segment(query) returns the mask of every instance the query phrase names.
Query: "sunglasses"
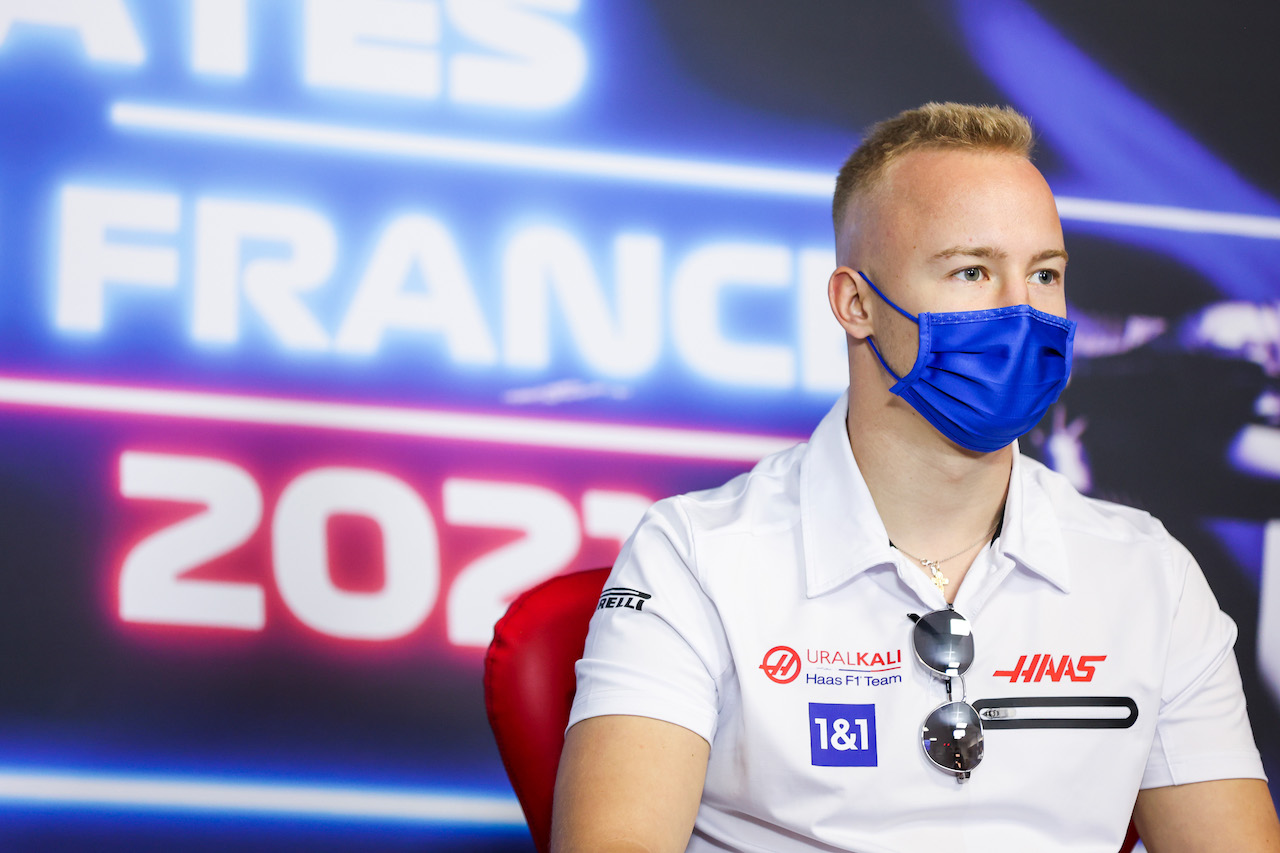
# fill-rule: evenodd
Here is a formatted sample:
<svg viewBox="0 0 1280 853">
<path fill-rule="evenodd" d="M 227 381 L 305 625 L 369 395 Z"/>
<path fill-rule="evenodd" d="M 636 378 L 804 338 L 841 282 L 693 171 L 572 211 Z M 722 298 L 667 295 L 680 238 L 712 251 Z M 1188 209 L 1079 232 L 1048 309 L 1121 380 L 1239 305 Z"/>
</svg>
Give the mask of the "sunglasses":
<svg viewBox="0 0 1280 853">
<path fill-rule="evenodd" d="M 926 718 L 922 728 L 921 743 L 926 757 L 937 767 L 956 776 L 958 782 L 964 782 L 982 760 L 984 752 L 984 735 L 981 721 L 975 708 L 965 700 L 963 673 L 970 667 L 974 658 L 974 643 L 970 623 L 952 608 L 930 612 L 922 616 L 912 613 L 907 615 L 914 623 L 912 638 L 916 658 L 932 673 L 946 681 L 948 701 L 934 709 Z M 953 695 L 953 683 L 956 679 L 960 682 L 960 697 L 957 701 Z"/>
</svg>

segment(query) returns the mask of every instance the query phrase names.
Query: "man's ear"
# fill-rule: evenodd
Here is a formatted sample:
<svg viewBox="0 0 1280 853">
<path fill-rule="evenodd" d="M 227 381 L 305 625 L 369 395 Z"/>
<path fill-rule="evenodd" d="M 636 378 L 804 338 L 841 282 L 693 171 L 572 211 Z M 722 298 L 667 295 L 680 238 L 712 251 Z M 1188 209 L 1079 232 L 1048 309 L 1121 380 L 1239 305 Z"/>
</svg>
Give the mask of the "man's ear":
<svg viewBox="0 0 1280 853">
<path fill-rule="evenodd" d="M 828 282 L 828 297 L 834 315 L 849 336 L 858 339 L 865 339 L 873 333 L 867 297 L 870 289 L 863 278 L 850 267 L 840 266 L 831 275 Z"/>
</svg>

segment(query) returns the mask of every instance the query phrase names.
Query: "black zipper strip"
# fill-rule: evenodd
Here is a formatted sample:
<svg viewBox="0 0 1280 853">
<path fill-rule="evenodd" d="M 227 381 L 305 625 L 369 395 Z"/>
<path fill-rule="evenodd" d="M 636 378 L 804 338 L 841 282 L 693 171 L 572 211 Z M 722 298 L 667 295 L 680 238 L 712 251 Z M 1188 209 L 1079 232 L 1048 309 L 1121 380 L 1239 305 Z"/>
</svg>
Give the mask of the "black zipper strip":
<svg viewBox="0 0 1280 853">
<path fill-rule="evenodd" d="M 984 729 L 1011 729 L 1034 728 L 1057 729 L 1123 729 L 1132 727 L 1138 718 L 1138 709 L 1131 697 L 1114 696 L 1088 697 L 1066 696 L 1062 697 L 1016 697 L 985 699 L 973 702 L 973 706 L 978 713 Z M 999 713 L 1002 709 L 1022 708 L 1026 707 L 1045 708 L 1080 708 L 1127 708 L 1130 714 L 1123 718 L 1076 718 L 1066 717 L 1018 718 L 1002 719 Z"/>
</svg>

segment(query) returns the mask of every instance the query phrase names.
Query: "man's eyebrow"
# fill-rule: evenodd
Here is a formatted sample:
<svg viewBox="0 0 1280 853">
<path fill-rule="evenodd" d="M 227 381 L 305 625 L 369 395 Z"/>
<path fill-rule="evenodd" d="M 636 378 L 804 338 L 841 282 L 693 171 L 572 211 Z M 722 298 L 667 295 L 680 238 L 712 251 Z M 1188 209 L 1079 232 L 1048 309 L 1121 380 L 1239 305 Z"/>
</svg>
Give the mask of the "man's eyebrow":
<svg viewBox="0 0 1280 853">
<path fill-rule="evenodd" d="M 1065 250 L 1059 249 L 1051 249 L 1040 252 L 1032 260 L 1033 263 L 1037 263 L 1054 258 L 1061 258 L 1065 264 L 1068 260 L 1068 254 Z"/>
<path fill-rule="evenodd" d="M 962 246 L 958 245 L 940 251 L 934 254 L 931 260 L 943 260 L 958 256 L 1001 259 L 1008 257 L 1006 253 L 987 246 Z"/>
<path fill-rule="evenodd" d="M 1007 253 L 988 246 L 954 246 L 937 252 L 933 255 L 932 260 L 944 260 L 959 256 L 966 257 L 1002 259 L 1007 258 Z M 1048 249 L 1037 254 L 1031 259 L 1031 263 L 1037 263 L 1054 258 L 1061 258 L 1065 263 L 1068 258 L 1067 251 L 1060 249 Z"/>
</svg>

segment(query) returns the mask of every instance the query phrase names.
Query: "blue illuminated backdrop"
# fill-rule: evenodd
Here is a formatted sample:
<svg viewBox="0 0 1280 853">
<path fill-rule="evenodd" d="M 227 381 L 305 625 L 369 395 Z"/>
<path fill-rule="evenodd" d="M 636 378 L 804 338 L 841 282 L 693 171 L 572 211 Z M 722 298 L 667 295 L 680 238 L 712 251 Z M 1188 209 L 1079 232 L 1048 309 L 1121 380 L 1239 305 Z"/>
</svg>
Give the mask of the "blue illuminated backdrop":
<svg viewBox="0 0 1280 853">
<path fill-rule="evenodd" d="M 1273 271 L 1280 260 L 1280 205 L 1053 23 L 1056 15 L 1091 32 L 1066 4 L 999 2 L 817 3 L 781 24 L 768 4 L 546 0 L 0 0 L 0 271 L 0 392 L 7 594 L 3 606 L 5 699 L 0 700 L 0 839 L 63 850 L 93 845 L 339 849 L 526 849 L 522 822 L 482 720 L 478 667 L 494 621 L 519 591 L 562 571 L 608 563 L 651 499 L 719 482 L 808 432 L 844 386 L 844 341 L 825 304 L 831 263 L 828 210 L 833 173 L 866 123 L 928 98 L 1010 102 L 1031 114 L 1069 236 L 1081 366 L 1061 405 L 1024 445 L 1090 492 L 1150 507 L 1199 555 L 1222 602 L 1241 625 L 1241 651 L 1256 729 L 1276 732 L 1280 644 L 1280 506 L 1280 323 Z M 787 70 L 730 81 L 699 66 L 718 51 Z M 813 62 L 830 54 L 846 104 L 814 100 Z M 848 46 L 861 44 L 884 61 L 853 63 Z M 899 76 L 893 54 L 930 57 Z M 1261 742 L 1272 767 L 1280 744 Z"/>
</svg>

